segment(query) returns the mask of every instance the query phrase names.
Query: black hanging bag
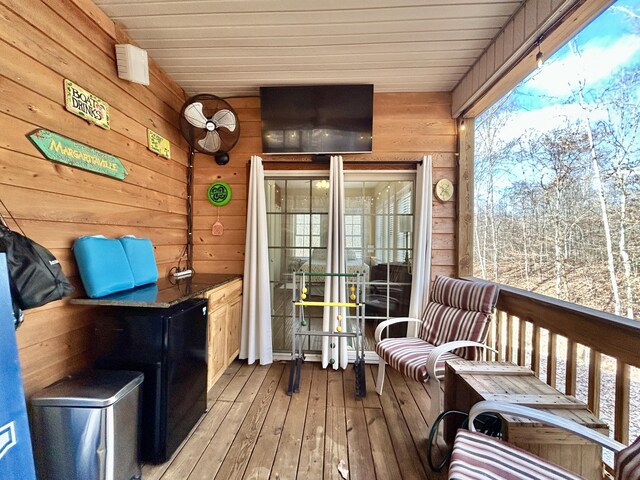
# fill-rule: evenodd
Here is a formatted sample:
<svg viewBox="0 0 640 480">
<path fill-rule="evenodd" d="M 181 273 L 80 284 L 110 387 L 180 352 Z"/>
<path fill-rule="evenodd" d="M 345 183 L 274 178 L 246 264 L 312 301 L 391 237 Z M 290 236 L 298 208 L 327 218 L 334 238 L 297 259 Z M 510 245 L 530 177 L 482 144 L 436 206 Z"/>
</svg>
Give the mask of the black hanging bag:
<svg viewBox="0 0 640 480">
<path fill-rule="evenodd" d="M 65 276 L 57 259 L 45 248 L 25 236 L 10 230 L 7 226 L 0 223 L 0 252 L 6 252 L 9 272 L 9 277 L 12 297 L 16 306 L 23 310 L 38 307 L 70 295 L 74 289 Z"/>
</svg>

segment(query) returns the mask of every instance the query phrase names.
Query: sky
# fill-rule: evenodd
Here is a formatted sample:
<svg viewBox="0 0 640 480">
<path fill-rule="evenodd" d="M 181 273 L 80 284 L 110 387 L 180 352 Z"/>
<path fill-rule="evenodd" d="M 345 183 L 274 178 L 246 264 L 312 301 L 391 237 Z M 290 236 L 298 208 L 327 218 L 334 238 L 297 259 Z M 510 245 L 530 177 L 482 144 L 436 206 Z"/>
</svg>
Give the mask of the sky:
<svg viewBox="0 0 640 480">
<path fill-rule="evenodd" d="M 603 87 L 614 72 L 621 68 L 640 68 L 640 0 L 619 0 L 581 31 L 575 38 L 581 56 L 576 56 L 567 44 L 547 58 L 542 68 L 536 70 L 515 89 L 515 99 L 519 107 L 514 120 L 500 133 L 505 142 L 518 137 L 533 124 L 539 129 L 551 129 L 563 123 L 566 117 L 576 118 L 578 105 L 568 100 L 579 79 L 585 79 L 587 88 Z M 591 115 L 594 120 L 604 114 L 595 108 Z"/>
</svg>

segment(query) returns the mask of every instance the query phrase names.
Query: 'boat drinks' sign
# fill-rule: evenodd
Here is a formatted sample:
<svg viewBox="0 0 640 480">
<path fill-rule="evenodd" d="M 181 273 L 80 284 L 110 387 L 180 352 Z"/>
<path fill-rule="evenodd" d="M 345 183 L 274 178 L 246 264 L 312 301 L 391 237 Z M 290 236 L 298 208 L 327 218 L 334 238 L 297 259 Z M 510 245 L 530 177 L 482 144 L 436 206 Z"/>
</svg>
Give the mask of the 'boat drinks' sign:
<svg viewBox="0 0 640 480">
<path fill-rule="evenodd" d="M 109 105 L 101 99 L 80 87 L 69 80 L 65 78 L 64 82 L 66 103 L 66 109 L 74 114 L 99 126 L 105 129 L 110 129 Z"/>
<path fill-rule="evenodd" d="M 147 129 L 148 137 L 148 148 L 153 152 L 159 155 L 168 159 L 172 158 L 171 157 L 170 150 L 170 142 L 166 139 L 157 133 L 151 130 L 152 129 Z"/>
<path fill-rule="evenodd" d="M 96 149 L 44 129 L 39 129 L 27 136 L 47 159 L 67 165 L 124 180 L 128 173 L 118 158 L 105 152 Z"/>
</svg>

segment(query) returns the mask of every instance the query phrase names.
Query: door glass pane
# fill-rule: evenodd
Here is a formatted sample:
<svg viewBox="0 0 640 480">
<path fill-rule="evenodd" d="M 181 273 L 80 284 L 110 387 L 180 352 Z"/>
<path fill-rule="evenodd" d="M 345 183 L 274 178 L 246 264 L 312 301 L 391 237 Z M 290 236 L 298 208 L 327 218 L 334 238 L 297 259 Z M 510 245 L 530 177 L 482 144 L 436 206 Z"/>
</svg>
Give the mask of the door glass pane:
<svg viewBox="0 0 640 480">
<path fill-rule="evenodd" d="M 266 192 L 266 208 L 268 213 L 279 212 L 282 210 L 284 200 L 283 196 L 284 188 L 284 180 L 267 180 L 265 188 Z"/>
<path fill-rule="evenodd" d="M 311 205 L 311 180 L 286 180 L 286 197 L 287 203 L 286 210 L 289 212 L 303 212 L 307 213 L 311 211 L 310 207 Z"/>
<path fill-rule="evenodd" d="M 378 323 L 389 318 L 407 316 L 410 298 L 414 191 L 414 181 L 350 181 L 346 179 L 345 184 L 345 242 L 347 246 L 347 263 L 352 266 L 359 265 L 367 272 L 365 345 L 367 350 L 372 350 L 374 343 L 373 333 Z M 392 334 L 404 334 L 407 326 L 402 326 Z"/>
<path fill-rule="evenodd" d="M 402 180 L 360 181 L 350 180 L 347 173 L 345 183 L 345 225 L 346 265 L 348 273 L 365 272 L 367 280 L 365 295 L 366 306 L 365 350 L 373 350 L 373 333 L 377 324 L 387 318 L 406 315 L 408 311 L 411 281 L 414 182 Z M 273 347 L 275 352 L 291 352 L 292 300 L 292 272 L 326 272 L 329 196 L 329 179 L 310 178 L 282 179 L 266 179 L 272 308 Z M 305 307 L 306 329 L 322 330 L 323 307 Z M 307 277 L 308 300 L 324 300 L 324 278 Z M 305 348 L 308 353 L 321 348 L 321 337 L 308 339 Z M 350 325 L 355 320 L 348 311 L 346 320 Z"/>
<path fill-rule="evenodd" d="M 275 352 L 291 352 L 292 303 L 292 271 L 315 271 L 324 272 L 326 268 L 326 255 L 328 215 L 328 179 L 322 184 L 316 186 L 319 179 L 301 179 L 265 179 L 267 190 L 268 227 L 270 274 L 272 305 L 272 322 L 273 348 Z M 305 312 L 306 328 L 316 330 L 322 329 L 322 307 L 306 307 Z M 324 284 L 317 281 L 311 281 L 307 283 L 309 299 L 322 300 Z M 305 348 L 307 352 L 320 349 L 321 341 L 314 339 L 306 343 Z"/>
</svg>

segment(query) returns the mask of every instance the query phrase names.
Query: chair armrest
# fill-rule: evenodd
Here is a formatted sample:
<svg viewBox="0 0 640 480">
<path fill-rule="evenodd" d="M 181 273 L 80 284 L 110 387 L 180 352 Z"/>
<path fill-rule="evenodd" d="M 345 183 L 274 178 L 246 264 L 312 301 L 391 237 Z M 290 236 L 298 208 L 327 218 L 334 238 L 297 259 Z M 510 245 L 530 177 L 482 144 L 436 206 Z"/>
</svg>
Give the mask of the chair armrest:
<svg viewBox="0 0 640 480">
<path fill-rule="evenodd" d="M 398 318 L 392 318 L 384 321 L 380 323 L 377 327 L 375 331 L 374 337 L 376 343 L 380 341 L 382 332 L 386 328 L 394 324 L 405 322 L 409 322 L 422 323 L 422 320 L 408 317 L 400 317 Z"/>
<path fill-rule="evenodd" d="M 505 402 L 493 401 L 482 401 L 475 404 L 471 409 L 469 415 L 469 430 L 476 431 L 473 423 L 477 415 L 486 412 L 490 412 L 513 415 L 541 422 L 547 425 L 557 427 L 591 441 L 614 452 L 617 452 L 627 447 L 626 446 L 601 433 L 586 427 L 575 422 L 544 411 L 520 405 Z"/>
<path fill-rule="evenodd" d="M 497 353 L 495 349 L 489 347 L 483 343 L 471 341 L 462 340 L 460 341 L 454 341 L 443 344 L 433 349 L 427 357 L 426 364 L 427 371 L 429 378 L 437 379 L 435 372 L 436 363 L 441 355 L 443 354 L 459 348 L 470 347 L 478 347 L 487 349 Z"/>
</svg>

